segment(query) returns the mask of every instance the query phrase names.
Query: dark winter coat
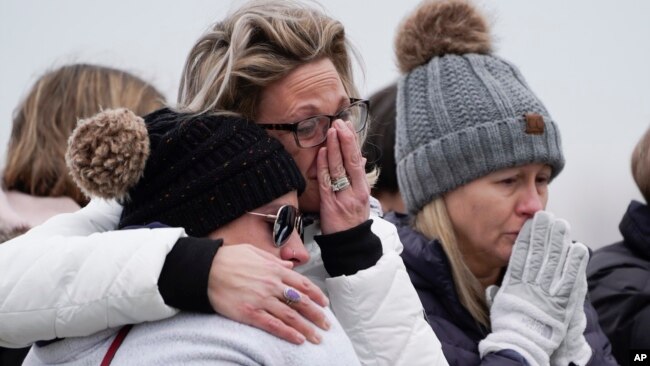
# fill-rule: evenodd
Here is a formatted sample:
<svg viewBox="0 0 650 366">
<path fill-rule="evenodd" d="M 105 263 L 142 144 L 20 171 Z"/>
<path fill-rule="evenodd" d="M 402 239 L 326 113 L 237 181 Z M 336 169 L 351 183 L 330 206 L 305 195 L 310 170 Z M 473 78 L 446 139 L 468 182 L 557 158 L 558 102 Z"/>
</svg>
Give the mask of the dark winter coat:
<svg viewBox="0 0 650 366">
<path fill-rule="evenodd" d="M 467 366 L 478 365 L 523 365 L 528 364 L 522 356 L 513 350 L 506 350 L 489 354 L 481 359 L 478 350 L 478 344 L 490 331 L 474 321 L 471 315 L 461 304 L 455 288 L 448 259 L 439 241 L 430 241 L 412 229 L 409 224 L 410 218 L 405 215 L 390 213 L 385 218 L 397 226 L 399 235 L 404 247 L 402 256 L 411 279 L 423 305 L 430 325 L 442 343 L 443 352 L 450 366 L 457 365 Z M 615 365 L 609 341 L 598 325 L 597 315 L 590 303 L 586 300 L 585 307 L 587 326 L 584 334 L 588 342 L 592 347 L 593 355 L 588 365 Z"/>
<path fill-rule="evenodd" d="M 632 200 L 619 226 L 624 241 L 601 248 L 595 252 L 589 264 L 587 273 L 591 300 L 598 313 L 602 328 L 609 337 L 612 343 L 613 354 L 621 365 L 628 365 L 628 349 L 650 349 L 650 207 Z"/>
</svg>

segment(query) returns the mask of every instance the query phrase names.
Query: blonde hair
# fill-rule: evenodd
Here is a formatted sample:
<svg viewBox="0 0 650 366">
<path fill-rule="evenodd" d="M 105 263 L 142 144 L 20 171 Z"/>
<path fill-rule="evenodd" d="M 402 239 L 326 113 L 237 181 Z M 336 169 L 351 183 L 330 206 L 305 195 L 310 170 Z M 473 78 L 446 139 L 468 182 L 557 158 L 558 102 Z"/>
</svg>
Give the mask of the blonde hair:
<svg viewBox="0 0 650 366">
<path fill-rule="evenodd" d="M 461 303 L 469 312 L 476 321 L 489 328 L 490 324 L 489 315 L 482 286 L 478 280 L 473 274 L 465 263 L 445 204 L 444 198 L 438 197 L 424 206 L 422 210 L 415 215 L 414 228 L 430 240 L 437 239 L 441 244 L 449 260 L 451 267 L 453 280 Z"/>
<path fill-rule="evenodd" d="M 650 204 L 650 129 L 648 129 L 636 145 L 632 155 L 631 163 L 632 175 L 637 185 L 647 204 Z"/>
<path fill-rule="evenodd" d="M 349 96 L 357 98 L 359 94 L 354 84 L 350 54 L 359 56 L 346 39 L 343 25 L 325 14 L 322 10 L 297 1 L 281 0 L 249 1 L 221 21 L 216 23 L 198 40 L 189 53 L 182 76 L 179 92 L 178 109 L 192 113 L 216 113 L 233 112 L 255 120 L 261 93 L 268 85 L 280 79 L 299 66 L 324 58 L 331 59 Z"/>
<path fill-rule="evenodd" d="M 297 67 L 325 58 L 331 60 L 349 97 L 358 97 L 359 93 L 354 83 L 351 55 L 359 62 L 361 59 L 356 49 L 348 42 L 342 23 L 328 16 L 321 7 L 312 6 L 296 0 L 254 0 L 248 2 L 215 24 L 199 38 L 190 51 L 183 70 L 179 88 L 177 108 L 180 112 L 195 113 L 236 114 L 256 121 L 261 94 L 266 87 L 285 76 Z M 380 173 L 374 167 L 365 175 L 369 185 L 373 187 Z M 368 128 L 359 133 L 359 145 L 363 145 L 367 132 Z"/>
<path fill-rule="evenodd" d="M 139 78 L 124 71 L 100 66 L 84 64 L 74 64 L 61 67 L 39 78 L 26 97 L 18 106 L 14 114 L 12 131 L 7 152 L 6 166 L 3 175 L 3 185 L 8 190 L 15 190 L 37 196 L 69 196 L 82 206 L 88 201 L 69 176 L 64 157 L 68 138 L 76 125 L 77 120 L 89 117 L 103 109 L 121 107 L 127 107 L 142 116 L 164 106 L 164 97 L 154 87 Z"/>
</svg>

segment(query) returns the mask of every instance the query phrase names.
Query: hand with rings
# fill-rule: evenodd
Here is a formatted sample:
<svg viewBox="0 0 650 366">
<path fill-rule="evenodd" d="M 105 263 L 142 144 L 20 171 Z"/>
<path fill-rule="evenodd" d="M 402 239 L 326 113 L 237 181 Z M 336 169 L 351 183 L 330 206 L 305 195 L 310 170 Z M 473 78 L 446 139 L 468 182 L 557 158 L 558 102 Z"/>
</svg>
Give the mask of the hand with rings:
<svg viewBox="0 0 650 366">
<path fill-rule="evenodd" d="M 346 176 L 341 177 L 336 179 L 332 179 L 331 184 L 331 188 L 333 192 L 337 192 L 341 191 L 350 187 L 350 182 L 347 176 Z"/>
<path fill-rule="evenodd" d="M 290 287 L 286 287 L 283 292 L 283 294 L 284 302 L 288 305 L 292 305 L 301 301 L 301 297 L 300 293 L 295 290 L 294 288 Z"/>
<path fill-rule="evenodd" d="M 362 157 L 357 135 L 350 123 L 339 119 L 333 122 L 332 126 L 327 133 L 326 146 L 319 149 L 317 159 L 317 167 L 321 202 L 320 209 L 321 229 L 323 234 L 330 234 L 350 229 L 359 225 L 368 220 L 370 212 L 369 205 L 370 188 L 366 179 L 365 166 L 366 159 Z"/>
<path fill-rule="evenodd" d="M 295 344 L 300 344 L 307 340 L 313 343 L 320 343 L 320 338 L 315 328 L 329 329 L 329 324 L 321 307 L 328 305 L 328 300 L 321 290 L 307 278 L 292 270 L 293 264 L 289 261 L 285 261 L 249 244 L 222 246 L 214 257 L 208 280 L 208 298 L 215 311 L 233 320 L 259 328 Z"/>
</svg>

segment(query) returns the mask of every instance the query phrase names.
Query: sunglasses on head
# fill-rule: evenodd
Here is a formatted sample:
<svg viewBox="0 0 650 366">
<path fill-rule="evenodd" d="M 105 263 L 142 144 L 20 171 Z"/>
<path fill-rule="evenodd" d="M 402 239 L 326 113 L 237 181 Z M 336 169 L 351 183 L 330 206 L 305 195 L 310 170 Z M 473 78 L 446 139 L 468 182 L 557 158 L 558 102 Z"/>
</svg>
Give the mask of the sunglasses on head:
<svg viewBox="0 0 650 366">
<path fill-rule="evenodd" d="M 295 227 L 299 235 L 302 235 L 303 231 L 302 215 L 301 215 L 296 207 L 288 205 L 283 205 L 278 209 L 277 214 L 273 215 L 254 212 L 246 212 L 249 214 L 262 217 L 267 221 L 273 223 L 273 234 L 274 246 L 278 248 L 282 247 L 286 242 L 293 232 Z"/>
</svg>

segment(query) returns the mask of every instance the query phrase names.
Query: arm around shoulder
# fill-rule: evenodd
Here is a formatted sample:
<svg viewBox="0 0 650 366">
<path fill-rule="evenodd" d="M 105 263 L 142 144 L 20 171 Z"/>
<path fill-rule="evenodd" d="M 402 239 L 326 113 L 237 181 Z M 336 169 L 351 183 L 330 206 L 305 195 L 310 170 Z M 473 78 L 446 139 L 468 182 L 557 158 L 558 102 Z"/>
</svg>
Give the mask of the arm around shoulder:
<svg viewBox="0 0 650 366">
<path fill-rule="evenodd" d="M 19 237 L 0 245 L 0 309 L 0 346 L 11 347 L 24 347 L 38 340 L 46 340 L 58 337 L 84 336 L 111 327 L 151 320 L 156 320 L 172 316 L 177 311 L 165 304 L 158 290 L 157 281 L 166 256 L 179 238 L 186 236 L 182 228 L 125 230 L 90 234 L 98 230 L 107 230 L 116 225 L 121 208 L 115 205 L 100 203 L 92 204 L 76 213 L 56 216 L 40 226 Z"/>
<path fill-rule="evenodd" d="M 32 229 L 27 233 L 22 236 L 26 239 L 21 240 L 30 243 L 30 238 L 59 236 L 64 237 L 84 237 L 94 233 L 114 230 L 117 228 L 122 210 L 122 206 L 114 200 L 92 199 L 89 204 L 76 212 L 57 215 L 51 218 L 42 224 Z"/>
<path fill-rule="evenodd" d="M 355 347 L 356 352 L 362 364 L 367 365 L 447 365 L 440 342 L 424 317 L 424 311 L 418 296 L 412 284 L 399 254 L 402 246 L 394 226 L 382 219 L 373 217 L 372 231 L 382 240 L 383 255 L 375 265 L 350 276 L 339 276 L 325 280 L 333 310 Z"/>
</svg>

